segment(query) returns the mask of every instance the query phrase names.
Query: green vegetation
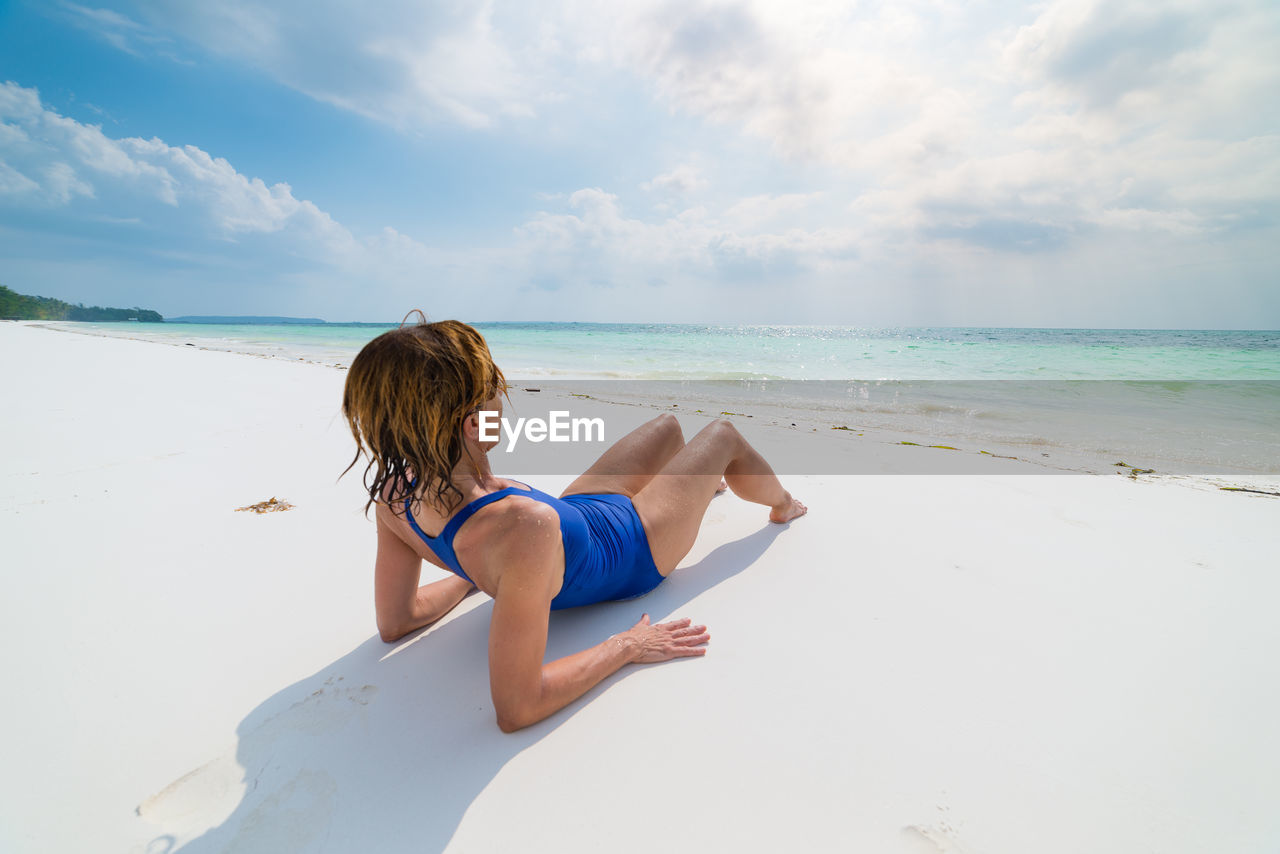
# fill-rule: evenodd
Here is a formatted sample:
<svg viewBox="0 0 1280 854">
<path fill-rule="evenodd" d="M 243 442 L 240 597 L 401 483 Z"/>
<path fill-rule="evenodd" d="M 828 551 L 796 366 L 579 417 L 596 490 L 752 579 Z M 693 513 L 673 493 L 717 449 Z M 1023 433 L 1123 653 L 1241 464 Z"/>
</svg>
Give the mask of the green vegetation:
<svg viewBox="0 0 1280 854">
<path fill-rule="evenodd" d="M 0 286 L 0 319 L 30 320 L 28 319 L 83 321 L 122 321 L 163 322 L 163 317 L 157 312 L 136 307 L 128 309 L 120 308 L 86 307 L 82 304 L 74 305 L 52 298 L 19 294 L 4 286 Z"/>
<path fill-rule="evenodd" d="M 1251 493 L 1274 496 L 1280 496 L 1280 492 L 1261 490 L 1244 487 L 1236 487 L 1220 486 L 1219 489 L 1225 491 L 1231 491 Z"/>
<path fill-rule="evenodd" d="M 1154 473 L 1154 469 L 1146 469 L 1132 466 L 1120 460 L 1112 465 L 1129 469 L 1129 475 L 1132 477 L 1142 474 L 1149 474 Z"/>
</svg>

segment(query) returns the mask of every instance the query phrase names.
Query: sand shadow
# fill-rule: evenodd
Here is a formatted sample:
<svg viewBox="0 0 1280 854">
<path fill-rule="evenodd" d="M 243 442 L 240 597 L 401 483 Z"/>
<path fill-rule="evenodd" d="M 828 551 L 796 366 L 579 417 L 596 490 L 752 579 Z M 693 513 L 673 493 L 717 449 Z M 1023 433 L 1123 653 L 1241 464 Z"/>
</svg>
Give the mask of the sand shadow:
<svg viewBox="0 0 1280 854">
<path fill-rule="evenodd" d="M 492 602 L 487 603 L 390 646 L 373 637 L 319 672 L 279 691 L 256 708 L 237 726 L 237 747 L 181 778 L 140 805 L 138 814 L 158 827 L 147 854 L 167 854 L 196 816 L 227 815 L 226 819 L 181 847 L 183 853 L 316 850 L 443 851 L 473 801 L 508 762 L 561 725 L 614 682 L 637 670 L 627 667 L 551 718 L 512 735 L 505 735 L 496 728 L 488 687 L 487 638 Z M 548 661 L 587 647 L 631 626 L 646 610 L 656 619 L 674 615 L 693 598 L 753 565 L 784 527 L 773 525 L 719 547 L 694 565 L 680 569 L 652 593 L 640 599 L 552 613 L 547 655 Z M 650 666 L 689 666 L 693 661 Z"/>
</svg>

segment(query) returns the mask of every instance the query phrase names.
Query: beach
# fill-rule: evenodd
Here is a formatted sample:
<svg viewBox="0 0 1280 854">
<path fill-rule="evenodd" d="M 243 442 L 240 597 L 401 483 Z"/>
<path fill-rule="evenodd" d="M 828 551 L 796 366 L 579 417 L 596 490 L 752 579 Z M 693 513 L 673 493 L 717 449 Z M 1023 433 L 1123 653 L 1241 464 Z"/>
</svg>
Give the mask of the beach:
<svg viewBox="0 0 1280 854">
<path fill-rule="evenodd" d="M 553 717 L 510 736 L 497 730 L 488 689 L 486 639 L 491 602 L 476 594 L 438 624 L 391 645 L 377 639 L 372 600 L 374 525 L 364 517 L 359 468 L 339 479 L 355 448 L 339 410 L 344 372 L 328 363 L 88 335 L 0 322 L 0 351 L 6 363 L 0 529 L 9 591 L 0 601 L 9 747 L 0 800 L 0 847 L 7 851 L 645 851 L 672 844 L 711 850 L 1013 853 L 1268 851 L 1280 846 L 1277 624 L 1278 476 L 1084 474 L 1022 455 L 926 447 L 885 428 L 858 445 L 827 422 L 805 431 L 832 453 L 830 468 L 782 474 L 811 513 L 786 527 L 768 524 L 761 509 L 728 495 L 714 499 L 694 550 L 670 579 L 643 599 L 552 614 L 548 658 L 572 653 L 629 627 L 646 611 L 656 620 L 689 615 L 713 634 L 705 658 L 626 668 Z M 582 411 L 638 424 L 658 410 L 579 390 Z M 730 414 L 765 449 L 799 441 L 791 422 L 760 423 Z M 721 412 L 690 403 L 673 407 L 688 436 Z M 512 399 L 517 409 L 574 389 L 524 383 Z M 507 472 L 556 493 L 572 476 L 534 469 Z M 237 511 L 274 497 L 293 506 L 285 512 Z"/>
</svg>

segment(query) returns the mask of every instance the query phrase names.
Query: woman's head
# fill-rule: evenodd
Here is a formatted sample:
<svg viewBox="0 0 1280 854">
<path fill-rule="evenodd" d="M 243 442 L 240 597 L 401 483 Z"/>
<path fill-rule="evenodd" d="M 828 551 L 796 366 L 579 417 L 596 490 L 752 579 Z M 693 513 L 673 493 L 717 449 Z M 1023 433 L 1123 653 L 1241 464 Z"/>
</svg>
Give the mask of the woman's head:
<svg viewBox="0 0 1280 854">
<path fill-rule="evenodd" d="M 506 391 L 506 383 L 479 331 L 454 319 L 431 323 L 424 321 L 384 333 L 366 344 L 351 364 L 344 388 L 343 411 L 358 446 L 349 471 L 363 452 L 368 458 L 363 480 L 370 497 L 366 509 L 384 495 L 394 508 L 410 491 L 411 477 L 427 485 L 437 502 L 446 507 L 454 503 L 449 494 L 461 495 L 449 478 L 465 451 L 461 427 L 471 413 Z"/>
</svg>

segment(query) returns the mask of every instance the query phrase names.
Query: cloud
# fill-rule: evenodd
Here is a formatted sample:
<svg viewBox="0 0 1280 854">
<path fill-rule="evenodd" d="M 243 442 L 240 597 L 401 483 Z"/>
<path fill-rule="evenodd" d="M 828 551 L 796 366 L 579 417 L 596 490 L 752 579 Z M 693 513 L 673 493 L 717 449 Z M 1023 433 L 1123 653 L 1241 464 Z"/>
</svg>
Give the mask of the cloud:
<svg viewBox="0 0 1280 854">
<path fill-rule="evenodd" d="M 747 197 L 736 202 L 725 211 L 724 216 L 725 221 L 749 228 L 755 228 L 765 224 L 776 224 L 796 221 L 806 209 L 810 209 L 827 195 L 824 191 L 808 193 L 764 194 Z"/>
<path fill-rule="evenodd" d="M 1168 97 L 1173 91 L 1196 100 L 1221 76 L 1222 66 L 1239 66 L 1258 45 L 1259 38 L 1230 38 L 1236 49 L 1224 53 L 1217 44 L 1219 35 L 1251 16 L 1253 10 L 1241 3 L 1212 4 L 1177 0 L 1159 4 L 1103 3 L 1092 0 L 1060 0 L 1049 5 L 1035 21 L 1021 28 L 1005 49 L 1005 61 L 1031 81 L 1047 88 L 1045 94 L 1090 111 L 1127 112 L 1135 110 L 1146 115 L 1169 104 Z"/>
<path fill-rule="evenodd" d="M 767 141 L 778 154 L 790 158 L 811 158 L 851 168 L 870 163 L 867 145 L 888 134 L 919 124 L 922 136 L 928 137 L 933 110 L 954 111 L 949 102 L 962 101 L 967 95 L 949 91 L 945 81 L 929 73 L 938 63 L 919 42 L 919 32 L 928 25 L 925 14 L 898 4 L 870 4 L 853 7 L 840 3 L 782 4 L 751 0 L 732 3 L 694 0 L 687 2 L 639 2 L 619 7 L 613 22 L 591 36 L 608 42 L 604 55 L 648 81 L 657 97 L 678 110 L 714 123 L 731 125 L 754 137 Z"/>
<path fill-rule="evenodd" d="M 108 9 L 90 7 L 62 0 L 58 0 L 49 8 L 52 13 L 61 17 L 80 29 L 87 31 L 120 50 L 136 57 L 155 55 L 182 62 L 172 50 L 172 41 L 148 27 L 119 12 Z"/>
<path fill-rule="evenodd" d="M 921 230 L 924 236 L 934 239 L 954 239 L 980 247 L 1002 251 L 1027 252 L 1037 252 L 1060 247 L 1070 235 L 1067 230 L 1049 223 L 1041 223 L 1021 218 L 992 218 L 974 217 L 961 224 L 931 224 Z"/>
<path fill-rule="evenodd" d="M 1016 106 L 1030 115 L 1025 127 L 1027 142 L 1051 143 L 1055 134 L 1071 133 L 1077 140 L 1106 145 L 1206 139 L 1232 142 L 1275 133 L 1274 111 L 1269 109 L 1269 95 L 1280 83 L 1280 65 L 1273 60 L 1280 37 L 1280 9 L 1266 2 L 1230 2 L 1218 4 L 1180 0 L 1154 5 L 1132 2 L 1103 4 L 1082 0 L 1056 0 L 1032 22 L 1018 29 L 1003 47 L 999 63 L 1017 89 Z"/>
<path fill-rule="evenodd" d="M 12 196 L 35 195 L 40 192 L 40 184 L 5 163 L 0 163 L 0 196 L 8 195 Z"/>
<path fill-rule="evenodd" d="M 539 103 L 555 96 L 539 81 L 540 42 L 528 43 L 529 29 L 510 37 L 493 26 L 493 3 L 427 3 L 393 0 L 373 9 L 352 0 L 318 4 L 301 0 L 284 0 L 268 5 L 240 0 L 212 3 L 169 3 L 158 0 L 141 0 L 135 5 L 149 26 L 208 52 L 258 69 L 284 84 L 318 100 L 395 127 L 412 128 L 443 122 L 474 128 L 492 127 L 502 119 L 531 116 Z M 537 9 L 530 9 L 519 16 L 536 32 Z"/>
<path fill-rule="evenodd" d="M 1276 187 L 1242 179 L 1259 166 L 1257 151 L 1274 149 L 1274 111 L 1264 107 L 1280 87 L 1280 66 L 1271 59 L 1280 41 L 1280 8 L 1263 0 L 1176 0 L 1154 5 L 1136 0 L 1054 0 L 1041 8 L 1008 2 L 962 9 L 942 0 L 782 3 L 771 0 L 647 0 L 605 5 L 568 0 L 529 6 L 500 0 L 473 4 L 395 0 L 370 15 L 353 0 L 318 5 L 304 2 L 185 4 L 140 0 L 134 5 L 146 27 L 116 13 L 84 14 L 112 32 L 154 31 L 253 67 L 315 98 L 399 128 L 443 122 L 492 131 L 537 119 L 541 108 L 564 97 L 580 98 L 578 115 L 590 116 L 592 99 L 613 97 L 602 70 L 615 69 L 639 81 L 656 102 L 672 111 L 765 143 L 776 158 L 829 170 L 823 184 L 862 220 L 837 226 L 887 228 L 922 239 L 973 240 L 976 247 L 996 248 L 994 224 L 1019 219 L 1041 224 L 1056 240 L 1007 242 L 1012 252 L 1077 240 L 1090 226 L 1217 230 L 1269 213 L 1262 202 L 1247 217 L 1236 217 L 1229 206 Z M 722 158 L 722 151 L 683 151 L 682 163 L 640 184 L 665 215 L 713 185 L 704 168 Z M 739 184 L 715 184 L 723 199 L 759 196 L 760 191 Z M 769 190 L 772 197 L 804 196 L 811 189 Z M 986 206 L 957 218 L 955 207 Z"/>
<path fill-rule="evenodd" d="M 833 81 L 817 73 L 784 40 L 773 35 L 752 4 L 726 4 L 693 0 L 689 2 L 640 3 L 620 15 L 609 35 L 619 59 L 649 80 L 659 96 L 679 109 L 715 122 L 729 122 L 743 126 L 748 132 L 767 137 L 787 153 L 809 153 L 819 142 L 834 93 Z"/>
<path fill-rule="evenodd" d="M 694 166 L 687 164 L 682 164 L 667 172 L 657 175 L 652 179 L 641 184 L 641 189 L 663 195 L 678 196 L 686 195 L 707 187 L 709 182 L 704 178 Z"/>
<path fill-rule="evenodd" d="M 625 215 L 617 196 L 598 188 L 583 188 L 570 195 L 567 212 L 541 212 L 517 229 L 518 246 L 538 281 L 559 281 L 592 276 L 599 283 L 641 285 L 650 282 L 696 283 L 709 277 L 739 285 L 756 281 L 776 285 L 813 271 L 828 269 L 856 256 L 857 233 L 849 229 L 798 229 L 743 228 L 742 203 L 715 217 L 699 207 L 653 222 Z M 747 207 L 760 207 L 760 199 L 747 201 Z"/>
<path fill-rule="evenodd" d="M 1178 235 L 1219 233 L 1273 219 L 1279 187 L 1274 157 L 1277 139 L 1269 105 L 1280 86 L 1280 66 L 1271 58 L 1280 43 L 1280 11 L 1265 2 L 1106 3 L 1060 0 L 1032 13 L 1016 5 L 956 14 L 946 3 L 793 4 L 697 1 L 632 3 L 599 33 L 613 62 L 648 80 L 658 98 L 680 111 L 763 140 L 783 159 L 828 165 L 830 195 L 847 194 L 855 226 L 875 230 L 885 240 L 965 242 L 985 251 L 1043 252 L 1077 244 L 1098 227 Z"/>
<path fill-rule="evenodd" d="M 1022 28 L 1007 50 L 1011 60 L 1034 70 L 1047 80 L 1076 92 L 1088 107 L 1114 107 L 1132 93 L 1159 88 L 1194 71 L 1194 54 L 1204 49 L 1220 9 L 1202 5 L 1172 2 L 1155 5 L 1121 4 L 1115 6 L 1098 2 L 1059 2 L 1051 5 L 1034 23 Z"/>
<path fill-rule="evenodd" d="M 32 197 L 49 207 L 69 207 L 79 197 L 103 202 L 102 207 L 117 216 L 122 211 L 147 210 L 155 223 L 176 218 L 185 227 L 200 227 L 212 237 L 230 239 L 243 234 L 295 231 L 310 239 L 340 244 L 350 241 L 349 234 L 310 202 L 295 198 L 287 184 L 266 185 L 263 181 L 240 174 L 224 159 L 215 158 L 195 146 L 173 147 L 158 139 L 111 139 L 97 126 L 79 123 L 43 106 L 36 91 L 8 83 L 0 85 L 0 119 L 6 131 L 0 136 L 0 152 L 6 171 L 5 194 Z M 177 209 L 176 213 L 158 215 L 157 206 Z"/>
<path fill-rule="evenodd" d="M 92 187 L 78 177 L 72 167 L 62 162 L 56 162 L 50 164 L 43 169 L 44 181 L 44 187 L 54 201 L 65 204 L 75 196 L 80 195 L 92 197 L 93 193 Z"/>
<path fill-rule="evenodd" d="M 297 197 L 287 183 L 271 184 L 238 172 L 229 162 L 193 146 L 172 146 L 159 139 L 111 138 L 98 127 L 77 122 L 43 105 L 36 90 L 10 83 L 0 84 L 0 229 L 5 235 L 10 272 L 32 245 L 47 246 L 39 265 L 47 269 L 52 257 L 90 254 L 103 260 L 88 282 L 120 277 L 124 269 L 135 290 L 163 269 L 183 268 L 187 282 L 224 282 L 233 275 L 239 283 L 232 290 L 259 293 L 250 299 L 273 300 L 301 276 L 332 296 L 357 279 L 382 279 L 392 286 L 416 283 L 423 263 L 441 264 L 442 255 L 391 229 L 361 238 L 311 202 Z"/>
</svg>

